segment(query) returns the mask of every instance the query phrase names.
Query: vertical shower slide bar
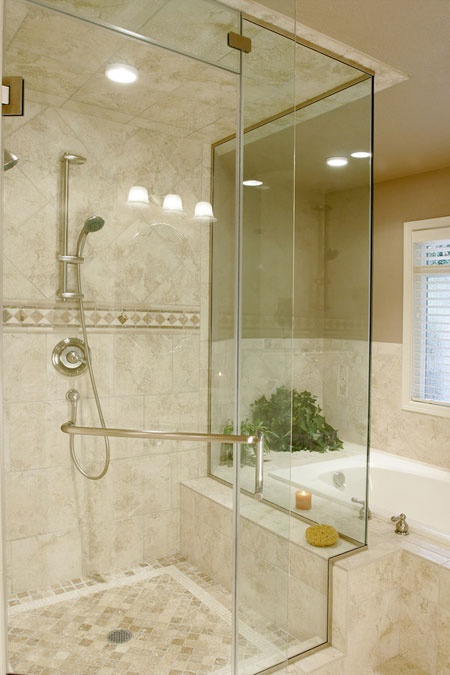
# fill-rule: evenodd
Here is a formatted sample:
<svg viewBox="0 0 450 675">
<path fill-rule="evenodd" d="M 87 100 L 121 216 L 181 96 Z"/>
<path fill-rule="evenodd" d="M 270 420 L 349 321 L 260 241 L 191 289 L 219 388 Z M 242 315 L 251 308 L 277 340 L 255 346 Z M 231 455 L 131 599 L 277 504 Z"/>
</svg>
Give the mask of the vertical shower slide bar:
<svg viewBox="0 0 450 675">
<path fill-rule="evenodd" d="M 68 256 L 69 198 L 69 170 L 70 164 L 85 164 L 86 158 L 82 156 L 66 152 L 61 159 L 61 163 L 63 164 L 61 180 L 61 253 L 58 258 L 60 265 L 60 287 L 58 294 L 63 300 L 74 299 L 78 297 L 77 293 L 68 292 L 68 265 L 82 262 L 82 259 L 78 259 L 77 256 Z"/>
</svg>

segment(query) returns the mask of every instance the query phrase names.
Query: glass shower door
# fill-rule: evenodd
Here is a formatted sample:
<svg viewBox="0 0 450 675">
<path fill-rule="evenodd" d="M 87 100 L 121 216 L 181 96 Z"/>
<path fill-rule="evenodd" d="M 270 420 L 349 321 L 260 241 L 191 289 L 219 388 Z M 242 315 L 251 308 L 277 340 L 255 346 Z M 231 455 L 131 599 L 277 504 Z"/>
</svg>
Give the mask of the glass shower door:
<svg viewBox="0 0 450 675">
<path fill-rule="evenodd" d="M 291 403 L 289 391 L 292 379 L 292 332 L 294 211 L 295 161 L 295 128 L 291 125 L 284 130 L 284 144 L 266 148 L 270 161 L 255 161 L 255 150 L 268 135 L 273 137 L 273 128 L 266 123 L 283 110 L 291 109 L 295 101 L 295 42 L 274 31 L 244 19 L 242 33 L 252 39 L 252 52 L 242 56 L 242 172 L 240 176 L 241 212 L 241 275 L 239 343 L 239 378 L 238 395 L 240 424 L 251 432 L 261 431 L 265 436 L 265 451 L 263 473 L 267 474 L 273 441 L 274 421 L 267 422 L 265 415 L 271 395 L 278 390 L 276 431 L 289 443 L 291 435 Z M 251 502 L 247 493 L 250 489 L 254 461 L 248 454 L 241 458 L 241 466 L 236 479 L 241 490 L 238 521 L 237 588 L 237 617 L 240 628 L 247 627 L 258 633 L 260 652 L 254 662 L 256 673 L 283 662 L 302 651 L 300 635 L 294 635 L 289 626 L 289 602 L 290 518 L 288 513 L 276 510 L 266 502 Z M 237 645 L 238 673 L 249 673 L 248 657 L 241 645 Z M 281 503 L 289 504 L 289 485 L 280 483 L 278 497 Z M 288 453 L 286 467 L 291 467 Z"/>
<path fill-rule="evenodd" d="M 224 226 L 213 230 L 212 257 L 211 425 L 215 432 L 225 428 L 265 434 L 263 502 L 253 500 L 256 458 L 253 448 L 242 446 L 238 462 L 229 445 L 211 447 L 210 474 L 234 486 L 236 503 L 236 673 L 258 672 L 327 643 L 329 615 L 328 580 L 330 559 L 364 545 L 366 532 L 367 440 L 368 425 L 370 221 L 371 79 L 366 73 L 292 40 L 287 36 L 245 18 L 242 33 L 252 39 L 252 52 L 242 55 L 242 131 L 241 146 L 232 138 L 214 146 L 214 200 Z M 314 547 L 305 540 L 307 527 L 321 523 L 331 526 L 337 539 L 330 547 Z M 258 635 L 259 652 L 251 657 L 241 636 L 251 630 Z M 326 160 L 344 153 L 349 170 L 337 174 Z M 236 177 L 233 171 L 240 149 L 242 153 L 241 173 Z M 233 194 L 235 180 L 241 200 L 237 206 Z M 238 212 L 239 228 L 234 229 L 234 211 Z M 366 156 L 351 157 L 358 150 Z"/>
</svg>

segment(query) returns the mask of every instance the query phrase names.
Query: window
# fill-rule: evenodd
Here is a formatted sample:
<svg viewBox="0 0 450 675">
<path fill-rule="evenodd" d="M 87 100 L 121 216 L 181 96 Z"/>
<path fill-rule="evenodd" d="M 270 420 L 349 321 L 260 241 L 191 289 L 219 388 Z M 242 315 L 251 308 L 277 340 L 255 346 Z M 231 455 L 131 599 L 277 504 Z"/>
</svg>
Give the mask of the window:
<svg viewBox="0 0 450 675">
<path fill-rule="evenodd" d="M 403 408 L 414 411 L 450 417 L 450 217 L 445 217 L 404 223 L 404 309 L 403 332 Z"/>
</svg>

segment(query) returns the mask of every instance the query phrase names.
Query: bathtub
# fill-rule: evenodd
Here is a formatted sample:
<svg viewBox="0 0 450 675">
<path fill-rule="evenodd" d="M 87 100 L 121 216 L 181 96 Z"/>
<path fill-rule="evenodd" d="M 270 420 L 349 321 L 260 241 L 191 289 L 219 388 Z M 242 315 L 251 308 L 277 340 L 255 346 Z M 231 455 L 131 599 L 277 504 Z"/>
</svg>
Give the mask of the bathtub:
<svg viewBox="0 0 450 675">
<path fill-rule="evenodd" d="M 389 518 L 402 512 L 406 514 L 410 530 L 429 537 L 438 538 L 450 545 L 450 471 L 420 462 L 404 458 L 377 450 L 371 450 L 369 478 L 369 507 L 374 515 L 384 518 Z M 295 487 L 306 489 L 317 495 L 354 508 L 361 508 L 352 502 L 352 497 L 363 500 L 365 496 L 364 450 L 361 446 L 359 454 L 331 460 L 296 466 L 291 469 L 275 469 L 268 474 L 273 478 L 288 483 Z M 341 487 L 335 484 L 335 475 L 339 472 L 345 476 L 345 483 Z"/>
</svg>

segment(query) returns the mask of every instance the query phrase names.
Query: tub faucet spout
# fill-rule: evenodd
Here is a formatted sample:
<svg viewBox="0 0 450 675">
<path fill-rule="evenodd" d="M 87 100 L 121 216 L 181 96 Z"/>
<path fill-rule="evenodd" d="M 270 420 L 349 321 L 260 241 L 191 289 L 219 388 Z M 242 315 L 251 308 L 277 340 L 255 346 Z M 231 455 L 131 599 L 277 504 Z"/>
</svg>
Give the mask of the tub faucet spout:
<svg viewBox="0 0 450 675">
<path fill-rule="evenodd" d="M 353 503 L 362 504 L 361 508 L 359 512 L 359 518 L 363 520 L 365 516 L 366 506 L 365 500 L 362 500 L 352 496 L 351 500 Z M 369 508 L 367 510 L 367 517 L 369 520 L 373 517 Z"/>
</svg>

